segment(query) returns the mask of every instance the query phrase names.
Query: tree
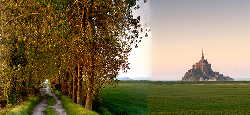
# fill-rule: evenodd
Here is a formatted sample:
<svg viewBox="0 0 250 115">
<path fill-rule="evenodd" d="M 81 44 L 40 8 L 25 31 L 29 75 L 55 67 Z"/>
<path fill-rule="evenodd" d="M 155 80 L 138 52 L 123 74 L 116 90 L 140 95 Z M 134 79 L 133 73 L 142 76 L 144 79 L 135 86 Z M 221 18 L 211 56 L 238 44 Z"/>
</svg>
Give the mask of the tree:
<svg viewBox="0 0 250 115">
<path fill-rule="evenodd" d="M 1 24 L 2 22 L 1 30 L 2 34 L 1 35 L 1 46 L 3 47 L 1 56 L 2 54 L 1 62 L 5 62 L 5 63 L 2 76 L 5 87 L 4 87 L 6 91 L 5 94 L 8 98 L 8 101 L 13 104 L 17 101 L 20 95 L 22 94 L 26 84 L 22 82 L 26 79 L 23 76 L 25 69 L 26 65 L 28 64 L 27 60 L 27 56 L 25 52 L 26 48 L 23 46 L 25 46 L 25 42 L 24 37 L 21 36 L 21 31 L 22 25 L 23 24 L 18 22 L 23 19 L 23 15 L 19 15 L 21 11 L 19 6 L 13 1 L 1 1 Z M 22 95 L 26 97 L 28 96 L 26 95 Z"/>
<path fill-rule="evenodd" d="M 78 104 L 83 104 L 85 99 L 85 109 L 92 109 L 92 103 L 94 95 L 98 95 L 103 84 L 116 86 L 117 82 L 116 78 L 120 69 L 126 72 L 129 68 L 128 56 L 132 49 L 139 41 L 139 33 L 141 29 L 140 21 L 140 17 L 133 18 L 131 7 L 135 6 L 136 0 L 117 0 L 119 1 L 109 0 L 104 1 L 102 0 L 62 0 L 50 1 L 39 0 L 35 1 L 31 0 L 21 0 L 19 1 L 1 1 L 3 7 L 0 15 L 4 15 L 3 21 L 3 25 L 1 29 L 3 32 L 1 44 L 4 48 L 5 56 L 2 61 L 6 62 L 3 77 L 8 78 L 4 81 L 9 92 L 22 91 L 15 86 L 17 81 L 17 85 L 22 85 L 30 90 L 38 88 L 37 83 L 42 82 L 44 78 L 52 79 L 57 79 L 59 83 L 66 82 L 72 82 L 72 89 L 68 90 L 73 90 L 72 97 L 75 102 L 76 99 Z M 26 84 L 21 81 L 29 80 Z M 33 91 L 29 91 L 29 94 L 33 94 Z"/>
<path fill-rule="evenodd" d="M 98 0 L 88 0 L 86 1 L 70 1 L 68 6 L 69 6 L 68 14 L 67 18 L 70 24 L 71 33 L 70 36 L 72 40 L 70 47 L 70 49 L 75 49 L 72 57 L 76 65 L 82 68 L 81 71 L 80 80 L 78 74 L 78 82 L 82 79 L 86 83 L 87 87 L 87 94 L 85 106 L 86 109 L 92 109 L 93 94 L 96 93 L 102 84 L 107 84 L 114 85 L 117 83 L 116 76 L 118 75 L 118 71 L 121 69 L 125 71 L 129 68 L 129 64 L 127 60 L 130 52 L 133 46 L 132 44 L 135 43 L 138 38 L 138 30 L 140 18 L 133 19 L 131 8 L 131 4 L 129 4 L 131 1 L 122 1 L 123 0 L 116 1 L 110 0 L 106 1 Z M 83 86 L 79 85 L 78 89 Z M 83 93 L 77 92 L 81 95 Z M 80 99 L 76 99 L 80 101 Z M 133 3 L 136 1 L 131 2 Z"/>
<path fill-rule="evenodd" d="M 49 9 L 39 1 L 27 0 L 23 0 L 15 1 L 11 0 L 9 1 L 1 1 L 1 25 L 2 23 L 1 30 L 2 34 L 1 35 L 1 46 L 3 47 L 1 60 L 4 64 L 3 74 L 1 76 L 5 85 L 6 95 L 11 103 L 13 104 L 20 99 L 26 97 L 27 99 L 27 94 L 32 95 L 38 92 L 39 85 L 43 80 L 46 74 L 48 69 L 44 69 L 50 61 L 45 60 L 50 56 L 47 55 L 48 51 L 48 47 L 44 47 L 47 45 L 48 41 L 46 38 L 44 33 L 50 33 L 50 25 L 48 24 L 50 21 L 46 19 L 48 15 L 43 12 Z"/>
</svg>

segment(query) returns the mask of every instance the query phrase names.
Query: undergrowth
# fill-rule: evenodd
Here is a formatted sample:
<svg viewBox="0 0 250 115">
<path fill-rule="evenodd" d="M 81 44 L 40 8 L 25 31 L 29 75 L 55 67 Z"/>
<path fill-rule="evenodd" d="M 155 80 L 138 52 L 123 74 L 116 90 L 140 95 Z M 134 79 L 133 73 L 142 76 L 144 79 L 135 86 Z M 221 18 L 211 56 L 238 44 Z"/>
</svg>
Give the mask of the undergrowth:
<svg viewBox="0 0 250 115">
<path fill-rule="evenodd" d="M 52 107 L 47 107 L 45 111 L 45 114 L 48 115 L 56 115 L 57 114 L 54 108 Z"/>
<path fill-rule="evenodd" d="M 92 111 L 88 110 L 87 111 L 84 107 L 73 102 L 73 100 L 66 96 L 62 95 L 59 91 L 55 90 L 53 90 L 53 92 L 62 102 L 63 108 L 67 111 L 68 115 L 99 115 L 99 113 Z"/>
<path fill-rule="evenodd" d="M 56 100 L 52 97 L 54 96 L 49 96 L 51 95 L 47 94 L 47 98 L 48 102 L 47 100 L 47 106 L 52 106 L 56 104 Z"/>
<path fill-rule="evenodd" d="M 47 103 L 47 107 L 45 111 L 45 114 L 48 115 L 56 115 L 56 112 L 54 108 L 52 107 L 48 107 L 51 106 L 52 106 L 56 104 L 56 100 L 52 97 L 54 96 L 50 96 L 49 94 L 45 94 L 47 95 L 47 101 L 48 99 Z"/>
<path fill-rule="evenodd" d="M 9 107 L 7 105 L 6 108 L 8 110 L 4 111 L 1 111 L 0 114 L 3 115 L 7 115 L 5 114 L 12 115 L 26 115 L 31 114 L 33 109 L 34 109 L 35 105 L 39 103 L 41 101 L 41 97 L 36 96 L 34 97 L 30 97 L 28 98 L 30 99 L 25 102 L 19 104 L 21 105 L 18 105 L 14 108 L 9 111 L 7 108 Z"/>
</svg>

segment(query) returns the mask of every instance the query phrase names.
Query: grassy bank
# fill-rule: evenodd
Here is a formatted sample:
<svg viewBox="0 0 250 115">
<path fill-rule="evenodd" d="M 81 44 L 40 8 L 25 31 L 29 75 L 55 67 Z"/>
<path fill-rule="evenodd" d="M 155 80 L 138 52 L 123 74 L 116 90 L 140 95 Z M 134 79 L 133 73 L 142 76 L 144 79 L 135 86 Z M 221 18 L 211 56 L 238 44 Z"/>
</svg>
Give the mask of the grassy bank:
<svg viewBox="0 0 250 115">
<path fill-rule="evenodd" d="M 56 94 L 55 95 L 62 101 L 63 108 L 67 111 L 68 115 L 99 115 L 99 113 L 92 111 L 88 110 L 87 111 L 84 107 L 73 102 L 73 100 L 66 96 L 62 95 L 59 91 L 55 90 L 52 92 Z"/>
<path fill-rule="evenodd" d="M 13 115 L 26 115 L 31 114 L 33 109 L 34 109 L 35 105 L 39 103 L 41 101 L 41 97 L 35 96 L 37 97 L 30 97 L 28 98 L 30 99 L 25 102 L 21 103 L 14 108 L 13 107 L 10 111 L 8 110 L 0 112 L 1 115 L 6 115 L 4 114 Z"/>
</svg>

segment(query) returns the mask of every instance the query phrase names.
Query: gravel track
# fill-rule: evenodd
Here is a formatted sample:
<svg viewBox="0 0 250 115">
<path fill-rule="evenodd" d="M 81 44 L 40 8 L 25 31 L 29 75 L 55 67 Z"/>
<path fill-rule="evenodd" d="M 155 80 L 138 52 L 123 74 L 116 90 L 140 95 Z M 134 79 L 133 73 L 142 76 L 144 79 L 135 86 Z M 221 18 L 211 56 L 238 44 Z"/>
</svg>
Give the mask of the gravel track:
<svg viewBox="0 0 250 115">
<path fill-rule="evenodd" d="M 48 81 L 47 79 L 44 83 L 43 88 L 40 89 L 41 96 L 42 98 L 41 102 L 37 105 L 35 107 L 32 112 L 32 115 L 46 115 L 44 111 L 46 110 L 47 104 L 47 100 L 48 102 L 46 94 L 49 94 L 50 96 L 54 96 L 52 97 L 56 100 L 56 104 L 52 106 L 48 106 L 51 107 L 53 107 L 57 113 L 59 115 L 68 115 L 66 111 L 62 106 L 62 104 L 61 100 L 59 100 L 57 96 L 53 93 L 52 92 L 50 89 L 49 84 L 48 86 Z"/>
</svg>

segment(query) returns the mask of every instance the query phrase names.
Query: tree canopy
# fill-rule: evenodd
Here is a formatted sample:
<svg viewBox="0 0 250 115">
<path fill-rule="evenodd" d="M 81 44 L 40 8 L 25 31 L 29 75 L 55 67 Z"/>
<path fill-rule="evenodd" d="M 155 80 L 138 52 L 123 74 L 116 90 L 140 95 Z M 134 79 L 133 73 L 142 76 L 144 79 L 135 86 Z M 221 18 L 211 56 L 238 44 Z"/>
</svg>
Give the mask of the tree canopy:
<svg viewBox="0 0 250 115">
<path fill-rule="evenodd" d="M 4 89 L 4 93 L 10 103 L 15 103 L 21 99 L 38 92 L 39 85 L 45 78 L 57 84 L 57 88 L 64 92 L 79 104 L 85 104 L 85 109 L 92 109 L 92 101 L 97 100 L 100 93 L 100 88 L 105 84 L 116 86 L 118 82 L 116 78 L 120 70 L 126 72 L 129 68 L 128 56 L 132 50 L 140 41 L 139 35 L 142 28 L 140 23 L 140 16 L 134 18 L 132 14 L 132 8 L 139 8 L 136 4 L 135 0 L 82 0 L 58 0 L 54 1 L 50 0 L 46 1 L 42 0 L 11 0 L 7 1 L 1 1 L 1 61 L 2 65 L 1 78 Z"/>
</svg>

